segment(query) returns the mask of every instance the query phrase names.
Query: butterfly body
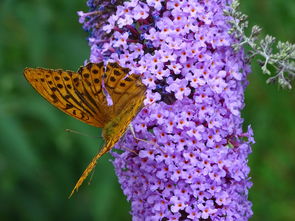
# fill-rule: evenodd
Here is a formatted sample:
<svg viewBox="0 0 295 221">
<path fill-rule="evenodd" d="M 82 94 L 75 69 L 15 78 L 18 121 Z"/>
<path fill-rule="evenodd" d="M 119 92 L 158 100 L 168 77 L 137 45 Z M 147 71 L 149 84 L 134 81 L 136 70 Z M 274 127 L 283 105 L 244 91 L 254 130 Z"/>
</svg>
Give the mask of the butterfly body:
<svg viewBox="0 0 295 221">
<path fill-rule="evenodd" d="M 136 99 L 136 101 L 131 101 L 129 106 L 125 107 L 119 115 L 115 117 L 108 123 L 107 123 L 103 129 L 102 134 L 105 139 L 106 140 L 107 140 L 115 134 L 124 134 L 129 124 L 132 120 L 132 116 L 136 116 L 139 110 L 141 110 L 143 107 L 143 100 L 145 99 L 142 99 L 139 103 Z M 119 136 L 118 141 L 120 138 Z"/>
<path fill-rule="evenodd" d="M 26 68 L 24 72 L 26 78 L 33 87 L 47 100 L 56 107 L 71 116 L 93 126 L 103 128 L 102 133 L 105 143 L 101 150 L 92 160 L 81 176 L 74 188 L 71 195 L 78 189 L 95 166 L 98 159 L 112 148 L 116 144 L 126 131 L 130 123 L 133 119 L 143 107 L 143 102 L 145 98 L 146 86 L 142 83 L 139 75 L 132 74 L 127 76 L 129 69 L 121 67 L 116 63 L 110 63 L 105 67 L 103 63 L 94 64 L 90 63 L 85 66 L 81 67 L 77 72 L 39 68 Z M 109 104 L 108 97 L 111 101 L 112 105 Z"/>
</svg>

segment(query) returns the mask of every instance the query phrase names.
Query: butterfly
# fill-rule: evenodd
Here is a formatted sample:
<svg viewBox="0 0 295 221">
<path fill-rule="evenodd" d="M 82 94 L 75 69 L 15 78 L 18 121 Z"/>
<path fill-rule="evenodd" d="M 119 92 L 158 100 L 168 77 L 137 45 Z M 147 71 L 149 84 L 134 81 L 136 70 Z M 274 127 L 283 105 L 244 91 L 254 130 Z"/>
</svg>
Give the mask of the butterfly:
<svg viewBox="0 0 295 221">
<path fill-rule="evenodd" d="M 120 139 L 123 136 L 131 122 L 143 107 L 143 102 L 145 98 L 146 91 L 146 87 L 141 80 L 140 75 L 134 74 L 128 75 L 130 69 L 121 67 L 118 63 L 109 63 L 105 66 L 103 62 L 99 63 L 89 63 L 85 66 L 80 67 L 77 72 L 67 70 L 38 68 L 25 68 L 24 74 L 29 83 L 48 101 L 56 107 L 67 114 L 75 118 L 93 126 L 102 128 L 102 135 L 105 141 L 104 145 L 98 154 L 91 161 L 77 182 L 70 195 L 70 197 L 81 185 L 95 166 L 99 158 L 110 150 Z"/>
</svg>

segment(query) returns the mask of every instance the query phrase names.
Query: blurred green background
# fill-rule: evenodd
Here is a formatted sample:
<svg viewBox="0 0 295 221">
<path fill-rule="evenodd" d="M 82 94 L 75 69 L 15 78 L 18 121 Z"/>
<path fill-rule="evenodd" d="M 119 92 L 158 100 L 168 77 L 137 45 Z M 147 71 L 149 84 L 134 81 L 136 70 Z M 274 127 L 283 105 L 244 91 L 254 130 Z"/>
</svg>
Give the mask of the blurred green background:
<svg viewBox="0 0 295 221">
<path fill-rule="evenodd" d="M 122 193 L 118 184 L 108 155 L 103 157 L 99 162 L 90 185 L 83 185 L 79 192 L 69 200 L 67 198 L 77 179 L 101 144 L 98 140 L 64 132 L 66 128 L 75 129 L 94 136 L 100 136 L 99 130 L 73 119 L 54 108 L 38 95 L 25 80 L 22 74 L 24 67 L 40 67 L 61 68 L 76 70 L 89 56 L 89 48 L 86 39 L 88 35 L 83 31 L 76 14 L 79 10 L 87 11 L 86 2 L 81 0 L 0 0 L 0 220 L 39 220 L 132 220 L 128 212 L 130 207 Z M 250 220 L 287 221 L 295 220 L 295 96 L 294 90 L 288 91 L 280 89 L 275 85 L 265 85 L 266 76 L 262 75 L 257 66 L 253 64 L 253 74 L 249 76 L 250 84 L 246 92 L 246 106 L 244 111 L 245 125 L 251 124 L 254 130 L 256 142 L 249 160 L 252 180 L 254 184 L 250 192 L 250 199 L 253 203 L 254 217 Z M 257 24 L 263 27 L 264 31 L 285 41 L 295 42 L 295 0 L 247 0 L 242 3 L 242 10 L 249 15 L 250 24 Z"/>
</svg>

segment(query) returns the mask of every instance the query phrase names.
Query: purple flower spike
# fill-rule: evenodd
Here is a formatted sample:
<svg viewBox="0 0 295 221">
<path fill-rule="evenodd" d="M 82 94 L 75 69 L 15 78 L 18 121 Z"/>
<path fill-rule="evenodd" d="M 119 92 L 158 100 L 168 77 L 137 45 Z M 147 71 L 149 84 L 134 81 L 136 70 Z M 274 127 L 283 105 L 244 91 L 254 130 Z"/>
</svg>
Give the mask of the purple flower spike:
<svg viewBox="0 0 295 221">
<path fill-rule="evenodd" d="M 228 34 L 230 27 L 223 12 L 231 1 L 223 0 L 204 1 L 188 0 L 146 0 L 116 1 L 116 8 L 107 5 L 107 1 L 89 0 L 90 11 L 100 11 L 102 6 L 109 7 L 107 12 L 87 14 L 79 13 L 84 21 L 84 28 L 92 33 L 89 39 L 91 50 L 90 61 L 95 62 L 102 60 L 109 62 L 118 62 L 122 66 L 130 68 L 132 73 L 141 74 L 143 83 L 147 86 L 146 106 L 132 123 L 137 137 L 153 142 L 137 141 L 128 131 L 118 147 L 123 146 L 136 151 L 139 155 L 126 151 L 120 154 L 113 151 L 115 170 L 124 193 L 131 204 L 131 213 L 134 221 L 194 220 L 239 221 L 247 220 L 252 216 L 251 205 L 247 198 L 250 185 L 247 158 L 251 151 L 250 144 L 254 142 L 251 128 L 246 132 L 241 131 L 243 120 L 240 114 L 244 104 L 244 90 L 247 84 L 246 78 L 250 67 L 245 63 L 243 51 L 234 52 L 231 45 L 238 41 Z M 102 25 L 101 17 L 109 19 Z"/>
</svg>

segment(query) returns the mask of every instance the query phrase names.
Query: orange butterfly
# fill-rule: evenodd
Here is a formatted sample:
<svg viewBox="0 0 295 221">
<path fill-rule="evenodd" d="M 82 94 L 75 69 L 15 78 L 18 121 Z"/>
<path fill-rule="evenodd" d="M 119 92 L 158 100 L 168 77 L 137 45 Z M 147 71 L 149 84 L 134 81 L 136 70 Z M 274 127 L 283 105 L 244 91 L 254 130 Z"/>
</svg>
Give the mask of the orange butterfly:
<svg viewBox="0 0 295 221">
<path fill-rule="evenodd" d="M 102 128 L 102 135 L 105 141 L 104 145 L 98 154 L 94 157 L 81 176 L 72 191 L 70 197 L 81 186 L 83 182 L 95 166 L 99 158 L 106 153 L 116 144 L 126 131 L 129 124 L 137 114 L 143 107 L 143 102 L 145 98 L 146 86 L 142 83 L 139 75 L 133 74 L 127 76 L 130 70 L 122 67 L 116 63 L 109 63 L 105 68 L 103 63 L 88 63 L 86 66 L 82 66 L 77 72 L 39 68 L 25 68 L 24 75 L 29 82 L 42 96 L 52 104 L 67 114 L 93 126 Z M 110 98 L 113 104 L 109 105 Z"/>
</svg>

